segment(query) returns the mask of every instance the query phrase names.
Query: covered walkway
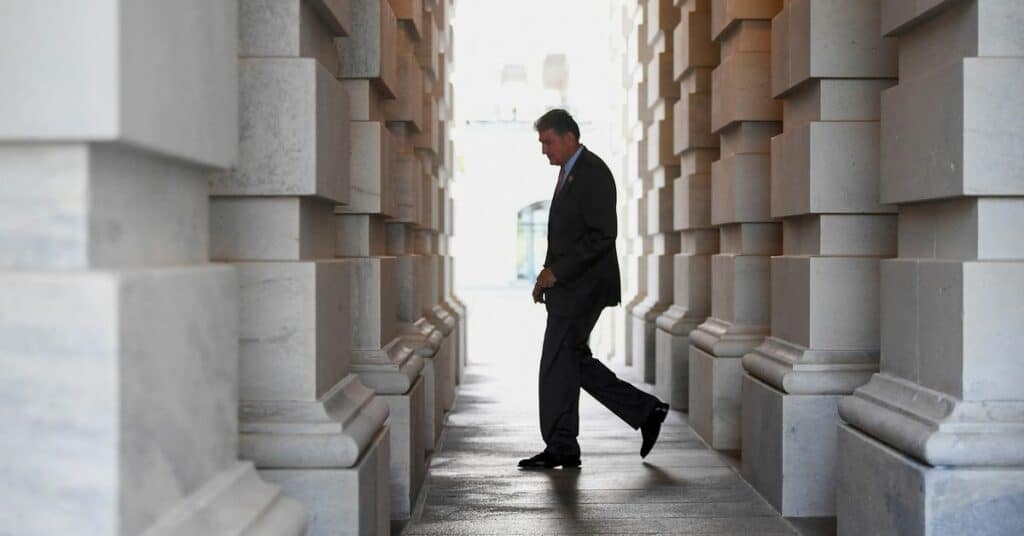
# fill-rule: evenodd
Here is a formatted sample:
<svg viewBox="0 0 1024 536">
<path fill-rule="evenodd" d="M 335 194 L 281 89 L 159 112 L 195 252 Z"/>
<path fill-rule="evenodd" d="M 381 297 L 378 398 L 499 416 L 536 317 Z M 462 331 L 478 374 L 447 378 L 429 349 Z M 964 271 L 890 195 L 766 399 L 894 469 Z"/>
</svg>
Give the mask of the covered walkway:
<svg viewBox="0 0 1024 536">
<path fill-rule="evenodd" d="M 686 423 L 686 414 L 673 411 L 666 422 L 659 442 L 645 463 L 638 454 L 641 437 L 587 395 L 581 395 L 581 442 L 584 466 L 578 470 L 522 471 L 515 466 L 517 459 L 534 454 L 542 445 L 536 423 L 535 375 L 544 313 L 526 300 L 526 289 L 521 296 L 514 290 L 461 292 L 470 309 L 470 364 L 437 453 L 433 456 L 426 486 L 414 515 L 402 534 L 705 534 L 709 535 L 752 534 L 768 535 L 797 533 L 773 509 L 738 476 L 728 457 L 707 448 Z M 519 323 L 512 338 L 506 324 L 511 318 Z M 616 371 L 633 382 L 630 369 Z"/>
</svg>

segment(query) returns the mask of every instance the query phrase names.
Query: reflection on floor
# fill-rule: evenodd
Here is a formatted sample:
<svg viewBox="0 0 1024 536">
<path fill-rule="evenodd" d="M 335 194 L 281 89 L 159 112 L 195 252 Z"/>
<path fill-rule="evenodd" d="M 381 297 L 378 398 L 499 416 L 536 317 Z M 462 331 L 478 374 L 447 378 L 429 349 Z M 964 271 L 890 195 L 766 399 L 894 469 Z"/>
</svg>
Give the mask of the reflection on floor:
<svg viewBox="0 0 1024 536">
<path fill-rule="evenodd" d="M 665 424 L 658 444 L 645 462 L 638 456 L 641 436 L 584 393 L 581 397 L 581 441 L 583 465 L 579 470 L 521 471 L 516 466 L 517 459 L 534 454 L 543 447 L 536 422 L 536 375 L 544 312 L 527 301 L 529 289 L 512 291 L 462 294 L 470 308 L 471 364 L 448 422 L 439 451 L 432 458 L 428 480 L 416 512 L 403 534 L 479 535 L 484 534 L 756 534 L 761 535 L 796 534 L 793 528 L 739 477 L 728 458 L 707 448 L 687 425 L 684 413 L 672 411 Z M 617 371 L 631 381 L 629 370 Z"/>
</svg>

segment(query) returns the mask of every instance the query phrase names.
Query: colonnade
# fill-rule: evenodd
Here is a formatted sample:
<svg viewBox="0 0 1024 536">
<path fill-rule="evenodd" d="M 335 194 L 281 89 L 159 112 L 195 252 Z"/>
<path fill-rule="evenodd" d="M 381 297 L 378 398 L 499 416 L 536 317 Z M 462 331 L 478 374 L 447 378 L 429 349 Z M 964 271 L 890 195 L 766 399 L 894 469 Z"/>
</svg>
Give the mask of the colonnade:
<svg viewBox="0 0 1024 536">
<path fill-rule="evenodd" d="M 640 0 L 626 36 L 637 41 L 636 60 L 647 68 L 637 90 L 638 126 L 647 133 L 638 145 L 640 202 L 632 206 L 634 256 L 640 265 L 640 285 L 626 299 L 634 321 L 627 360 L 677 409 L 686 409 L 691 427 L 713 448 L 739 451 L 743 476 L 784 516 L 837 518 L 840 534 L 1013 534 L 1024 524 L 1020 510 L 1024 392 L 1019 387 L 1024 371 L 1013 356 L 1024 322 L 1018 299 L 1022 278 L 1021 241 L 1015 229 L 1024 182 L 1018 139 L 1023 115 L 1020 29 L 1013 24 L 1024 16 L 1024 4 L 1006 0 L 863 0 Z M 660 192 L 667 186 L 672 204 Z"/>
<path fill-rule="evenodd" d="M 452 231 L 452 147 L 447 135 L 452 113 L 451 0 L 310 0 L 26 2 L 5 6 L 0 22 L 0 69 L 6 81 L 0 93 L 0 198 L 5 214 L 0 219 L 0 356 L 7 370 L 0 380 L 10 432 L 2 444 L 5 505 L 0 508 L 0 527 L 22 534 L 387 534 L 393 520 L 408 519 L 425 474 L 427 455 L 435 446 L 465 361 L 465 307 L 454 297 L 448 244 Z"/>
</svg>

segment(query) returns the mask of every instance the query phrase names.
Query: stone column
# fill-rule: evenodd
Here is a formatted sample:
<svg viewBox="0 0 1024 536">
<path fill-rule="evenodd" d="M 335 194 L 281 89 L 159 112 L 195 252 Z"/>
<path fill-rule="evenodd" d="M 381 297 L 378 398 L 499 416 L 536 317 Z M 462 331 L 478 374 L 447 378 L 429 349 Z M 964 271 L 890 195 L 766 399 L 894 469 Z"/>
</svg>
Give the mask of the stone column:
<svg viewBox="0 0 1024 536">
<path fill-rule="evenodd" d="M 642 144 L 646 155 L 640 160 L 644 189 L 641 200 L 646 223 L 643 236 L 645 243 L 645 298 L 632 308 L 631 326 L 634 361 L 639 376 L 646 382 L 653 383 L 655 379 L 655 320 L 670 305 L 672 290 L 672 255 L 678 252 L 678 240 L 672 229 L 672 183 L 679 174 L 678 160 L 674 156 L 672 137 L 674 104 L 679 100 L 679 86 L 673 80 L 672 33 L 679 21 L 680 9 L 673 7 L 671 0 L 647 0 L 644 7 L 645 20 L 640 37 L 647 51 L 643 62 L 644 76 L 641 90 L 645 92 L 641 117 L 645 137 Z"/>
<path fill-rule="evenodd" d="M 720 136 L 720 159 L 712 163 L 712 194 L 711 223 L 719 228 L 720 252 L 711 258 L 712 300 L 711 316 L 691 333 L 689 392 L 690 425 L 714 448 L 735 449 L 740 446 L 740 413 L 741 357 L 759 344 L 770 331 L 770 300 L 769 269 L 770 256 L 781 252 L 781 225 L 772 222 L 770 211 L 770 138 L 781 131 L 781 104 L 771 99 L 771 18 L 782 8 L 782 0 L 768 0 L 753 2 L 734 0 L 712 0 L 711 35 L 721 46 L 721 61 L 712 74 L 711 129 Z"/>
<path fill-rule="evenodd" d="M 710 37 L 711 15 L 710 0 L 684 0 L 680 7 L 680 22 L 673 32 L 673 74 L 681 98 L 674 106 L 673 153 L 679 160 L 681 176 L 674 180 L 672 187 L 672 228 L 679 232 L 679 253 L 673 257 L 672 305 L 657 319 L 656 346 L 656 395 L 676 409 L 687 410 L 689 394 L 689 333 L 709 317 L 711 306 L 711 255 L 718 252 L 718 230 L 711 227 L 711 162 L 718 157 L 718 138 L 711 133 L 711 71 L 719 62 L 719 46 Z"/>
<path fill-rule="evenodd" d="M 879 260 L 896 254 L 896 219 L 893 208 L 879 203 L 879 105 L 881 91 L 892 85 L 896 72 L 895 42 L 880 35 L 880 1 L 836 2 L 825 0 L 791 0 L 773 20 L 773 92 L 784 104 L 784 132 L 772 139 L 772 216 L 783 220 L 784 255 L 771 258 L 772 335 L 743 359 L 742 442 L 743 475 L 785 516 L 831 516 L 835 514 L 835 445 L 839 399 L 867 381 L 877 369 L 878 355 Z"/>
<path fill-rule="evenodd" d="M 237 4 L 229 1 L 50 3 L 7 1 L 0 23 L 0 118 L 0 355 L 5 431 L 0 446 L 1 532 L 12 534 L 304 534 L 307 515 L 299 504 L 259 478 L 251 462 L 238 462 L 238 284 L 234 268 L 209 264 L 208 175 L 235 165 L 238 153 Z"/>
<path fill-rule="evenodd" d="M 441 258 L 437 255 L 436 234 L 440 226 L 441 194 L 438 173 L 447 139 L 440 113 L 447 82 L 442 57 L 442 45 L 448 42 L 446 2 L 426 1 L 423 5 L 422 23 L 419 42 L 414 43 L 415 55 L 423 76 L 423 119 L 419 130 L 411 135 L 416 199 L 415 220 L 401 225 L 389 224 L 389 247 L 391 254 L 400 256 L 400 276 L 399 322 L 403 331 L 425 361 L 424 376 L 426 381 L 425 436 L 427 450 L 433 450 L 443 426 L 444 412 L 454 401 L 455 370 L 450 342 L 455 320 L 440 304 Z"/>
<path fill-rule="evenodd" d="M 609 148 L 610 154 L 605 158 L 616 179 L 618 226 L 619 231 L 616 243 L 621 280 L 623 303 L 628 305 L 636 295 L 636 276 L 632 251 L 634 242 L 630 185 L 631 178 L 636 176 L 636 139 L 639 135 L 636 100 L 637 84 L 643 73 L 636 58 L 638 42 L 635 36 L 640 6 L 639 2 L 612 2 L 607 5 L 612 26 L 620 29 L 614 34 L 618 37 L 609 43 L 611 56 L 618 71 L 616 78 L 621 90 L 620 97 L 609 103 L 616 108 L 616 115 L 610 123 L 615 142 Z M 604 311 L 600 324 L 607 354 L 601 357 L 624 364 L 629 356 L 629 347 L 625 342 L 631 315 L 622 307 L 615 307 Z"/>
<path fill-rule="evenodd" d="M 450 17 L 452 7 L 451 0 L 428 0 L 428 7 L 438 30 L 437 70 L 433 74 L 430 97 L 435 113 L 435 131 L 431 140 L 432 145 L 420 151 L 425 165 L 432 172 L 431 197 L 433 205 L 432 217 L 421 237 L 421 242 L 430 258 L 429 288 L 431 293 L 424 315 L 444 334 L 441 351 L 445 375 L 444 379 L 443 408 L 449 411 L 454 405 L 458 371 L 459 320 L 446 305 L 444 292 L 445 258 L 442 250 L 448 211 L 448 185 L 451 175 L 451 160 L 448 130 L 452 87 L 449 77 L 451 68 L 452 36 Z"/>
<path fill-rule="evenodd" d="M 353 270 L 353 371 L 389 405 L 391 432 L 390 455 L 391 519 L 408 519 L 425 475 L 422 360 L 400 335 L 397 320 L 397 258 L 387 255 L 386 222 L 402 216 L 402 196 L 407 186 L 398 183 L 408 180 L 404 159 L 408 153 L 408 132 L 422 123 L 422 77 L 414 56 L 410 40 L 416 36 L 414 7 L 397 2 L 395 12 L 387 2 L 359 2 L 352 4 L 352 16 L 359 22 L 350 35 L 337 43 L 341 57 L 340 76 L 351 99 L 351 196 L 348 204 L 336 207 L 337 255 L 348 259 Z"/>
<path fill-rule="evenodd" d="M 241 456 L 255 461 L 264 477 L 278 484 L 310 508 L 310 534 L 377 534 L 389 531 L 389 446 L 388 405 L 353 372 L 353 264 L 336 258 L 336 234 L 335 205 L 365 202 L 364 177 L 350 174 L 349 143 L 366 141 L 363 132 L 351 126 L 349 96 L 336 78 L 353 60 L 339 56 L 333 39 L 367 29 L 365 13 L 353 3 L 350 22 L 347 4 L 292 1 L 250 0 L 241 2 L 240 61 L 241 154 L 237 169 L 212 179 L 212 255 L 239 267 L 241 300 Z"/>
<path fill-rule="evenodd" d="M 450 189 L 454 180 L 454 145 L 450 137 L 450 126 L 454 118 L 454 84 L 448 79 L 454 65 L 454 35 L 450 21 L 454 10 L 454 0 L 437 0 L 433 9 L 439 18 L 444 29 L 441 44 L 439 64 L 441 75 L 435 87 L 440 90 L 436 97 L 439 110 L 438 173 L 440 189 L 438 239 L 438 253 L 441 258 L 440 274 L 441 295 L 439 304 L 454 322 L 451 341 L 456 384 L 460 383 L 468 361 L 466 328 L 467 324 L 466 307 L 454 294 L 454 264 L 449 249 L 449 242 L 454 232 L 454 204 Z"/>
<path fill-rule="evenodd" d="M 648 93 L 644 66 L 653 58 L 653 49 L 648 45 L 647 35 L 648 1 L 640 0 L 636 16 L 639 21 L 631 37 L 631 42 L 636 43 L 635 89 L 631 90 L 629 107 L 635 114 L 629 123 L 635 132 L 636 143 L 630 158 L 631 174 L 626 178 L 629 246 L 627 273 L 630 273 L 631 297 L 624 297 L 626 365 L 637 367 L 643 377 L 642 369 L 645 365 L 645 348 L 641 346 L 637 352 L 637 342 L 634 329 L 636 308 L 647 298 L 646 254 L 651 250 L 647 239 L 646 194 L 646 184 L 648 151 L 645 130 L 651 118 L 647 104 Z"/>
<path fill-rule="evenodd" d="M 1024 116 L 1024 47 L 1018 22 L 1024 18 L 1024 4 L 1015 1 L 967 0 L 927 3 L 883 2 L 881 30 L 897 40 L 899 55 L 899 84 L 883 92 L 881 106 L 881 201 L 898 206 L 898 258 L 881 262 L 880 372 L 841 403 L 838 445 L 837 512 L 839 534 L 1019 534 L 1024 523 L 1021 499 L 1024 494 L 1024 364 L 1019 351 L 1024 341 L 1024 248 L 1019 227 L 1024 216 L 1024 157 L 1020 147 Z"/>
<path fill-rule="evenodd" d="M 680 251 L 678 234 L 673 228 L 673 199 L 674 183 L 680 173 L 680 161 L 675 153 L 673 135 L 675 128 L 674 112 L 680 97 L 680 87 L 674 75 L 674 43 L 673 34 L 680 21 L 681 9 L 670 0 L 651 0 L 648 12 L 647 37 L 649 43 L 655 51 L 655 57 L 646 66 L 648 103 L 652 110 L 652 120 L 646 130 L 648 156 L 647 165 L 653 179 L 647 201 L 648 230 L 653 246 L 653 254 L 648 260 L 648 296 L 637 308 L 635 315 L 644 319 L 643 337 L 645 353 L 644 380 L 650 383 L 656 382 L 656 322 L 658 317 L 668 309 L 673 299 L 673 256 Z"/>
</svg>

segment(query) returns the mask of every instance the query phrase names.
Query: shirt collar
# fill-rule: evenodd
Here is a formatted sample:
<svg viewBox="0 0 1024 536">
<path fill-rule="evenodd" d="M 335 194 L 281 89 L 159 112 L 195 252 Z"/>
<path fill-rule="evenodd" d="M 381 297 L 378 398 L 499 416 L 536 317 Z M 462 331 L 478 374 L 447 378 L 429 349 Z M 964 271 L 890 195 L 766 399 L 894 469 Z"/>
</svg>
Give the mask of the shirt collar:
<svg viewBox="0 0 1024 536">
<path fill-rule="evenodd" d="M 567 177 L 570 173 L 572 169 L 578 158 L 584 149 L 584 146 L 581 144 L 577 150 L 570 158 L 566 163 L 563 168 L 563 175 Z"/>
</svg>

